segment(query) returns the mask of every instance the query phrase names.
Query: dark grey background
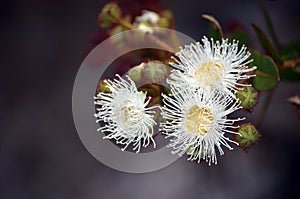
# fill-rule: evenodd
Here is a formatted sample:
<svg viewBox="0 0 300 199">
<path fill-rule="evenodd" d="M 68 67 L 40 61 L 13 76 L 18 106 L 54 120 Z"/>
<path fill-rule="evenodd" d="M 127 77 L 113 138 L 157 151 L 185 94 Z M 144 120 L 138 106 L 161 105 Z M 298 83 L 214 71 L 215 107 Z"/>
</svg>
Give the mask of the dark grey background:
<svg viewBox="0 0 300 199">
<path fill-rule="evenodd" d="M 96 19 L 99 11 L 106 1 L 87 1 L 22 0 L 1 2 L 1 27 L 1 92 L 0 105 L 1 109 L 0 156 L 0 198 L 20 198 L 24 199 L 43 198 L 122 198 L 126 199 L 137 198 L 147 199 L 158 198 L 205 198 L 212 199 L 221 198 L 242 199 L 265 198 L 298 198 L 300 184 L 299 180 L 300 157 L 299 159 L 300 125 L 293 107 L 283 101 L 286 97 L 300 93 L 299 84 L 282 83 L 276 90 L 265 120 L 260 129 L 264 138 L 246 154 L 238 148 L 231 152 L 225 150 L 225 156 L 219 158 L 219 165 L 209 167 L 205 164 L 196 164 L 181 158 L 169 167 L 156 172 L 144 174 L 128 174 L 113 170 L 101 164 L 86 151 L 77 134 L 72 120 L 71 99 L 73 81 L 86 52 L 91 46 L 89 39 L 98 28 Z M 198 1 L 180 1 L 164 0 L 164 5 L 175 13 L 176 29 L 196 39 L 200 38 L 207 33 L 207 22 L 199 16 L 203 13 L 214 14 L 224 26 L 234 20 L 240 20 L 250 32 L 254 36 L 249 24 L 253 22 L 267 30 L 256 1 L 228 1 L 224 0 Z M 294 21 L 294 16 L 300 13 L 299 2 L 291 0 L 285 1 L 281 0 L 273 2 L 265 1 L 275 25 L 275 29 L 282 45 L 300 36 L 300 28 Z M 254 108 L 253 119 L 261 107 Z M 266 95 L 261 94 L 261 101 Z M 131 1 L 133 7 L 135 1 Z"/>
</svg>

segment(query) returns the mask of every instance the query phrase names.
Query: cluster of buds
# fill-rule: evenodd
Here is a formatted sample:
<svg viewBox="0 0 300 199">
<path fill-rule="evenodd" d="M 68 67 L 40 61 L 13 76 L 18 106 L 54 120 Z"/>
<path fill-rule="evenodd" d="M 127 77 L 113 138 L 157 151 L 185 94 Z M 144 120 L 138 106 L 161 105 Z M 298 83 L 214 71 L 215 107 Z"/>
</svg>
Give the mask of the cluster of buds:
<svg viewBox="0 0 300 199">
<path fill-rule="evenodd" d="M 123 15 L 121 10 L 117 3 L 109 3 L 104 6 L 98 17 L 100 27 L 105 28 L 111 28 L 110 35 L 116 34 L 125 30 L 138 29 L 146 33 L 153 33 L 153 29 L 150 27 L 169 28 L 173 28 L 174 25 L 172 12 L 168 10 L 162 10 L 161 12 L 157 13 L 153 11 L 147 10 L 142 10 L 141 15 L 137 16 L 132 20 L 133 17 L 129 15 Z"/>
</svg>

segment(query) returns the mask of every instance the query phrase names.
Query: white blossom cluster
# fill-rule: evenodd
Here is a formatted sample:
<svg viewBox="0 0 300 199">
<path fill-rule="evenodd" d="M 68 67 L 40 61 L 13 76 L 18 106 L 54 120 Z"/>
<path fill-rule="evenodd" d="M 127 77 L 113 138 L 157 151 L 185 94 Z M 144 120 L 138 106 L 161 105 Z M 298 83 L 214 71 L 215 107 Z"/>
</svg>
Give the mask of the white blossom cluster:
<svg viewBox="0 0 300 199">
<path fill-rule="evenodd" d="M 251 61 L 249 58 L 250 54 L 244 46 L 239 49 L 237 40 L 229 43 L 227 39 L 220 41 L 209 40 L 204 36 L 202 43 L 198 42 L 184 47 L 172 57 L 173 61 L 171 64 L 174 68 L 167 80 L 171 91 L 170 95 L 162 94 L 164 104 L 161 108 L 161 114 L 165 121 L 160 124 L 160 131 L 170 139 L 169 147 L 173 148 L 172 152 L 180 156 L 187 154 L 190 160 L 199 162 L 203 159 L 210 164 L 217 164 L 217 152 L 223 155 L 222 145 L 231 150 L 232 148 L 229 143 L 239 144 L 226 137 L 226 134 L 236 134 L 234 129 L 239 127 L 234 123 L 245 118 L 228 119 L 228 115 L 241 108 L 239 101 L 234 94 L 240 89 L 247 85 L 239 83 L 253 76 L 251 72 L 257 68 L 248 66 Z M 157 124 L 154 119 L 155 112 L 153 107 L 147 107 L 150 99 L 146 97 L 146 93 L 137 90 L 134 82 L 128 76 L 126 80 L 118 76 L 112 81 L 106 81 L 107 86 L 111 92 L 107 93 L 99 92 L 95 98 L 95 104 L 99 106 L 95 115 L 98 122 L 103 122 L 106 124 L 97 130 L 109 133 L 104 137 L 110 139 L 115 139 L 117 143 L 123 144 L 125 149 L 132 143 L 134 148 L 138 153 L 141 147 L 147 147 L 151 141 L 155 146 L 155 142 L 153 138 L 153 126 Z M 148 17 L 152 20 L 156 19 L 155 15 L 150 17 L 150 13 L 145 13 L 144 17 L 137 20 L 143 20 Z"/>
</svg>

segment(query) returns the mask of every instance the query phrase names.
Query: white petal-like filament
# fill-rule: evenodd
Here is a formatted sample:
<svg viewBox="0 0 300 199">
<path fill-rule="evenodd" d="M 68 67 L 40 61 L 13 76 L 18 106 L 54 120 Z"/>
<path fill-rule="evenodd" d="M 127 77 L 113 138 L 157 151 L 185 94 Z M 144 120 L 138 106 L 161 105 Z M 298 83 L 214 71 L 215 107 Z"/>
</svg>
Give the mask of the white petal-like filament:
<svg viewBox="0 0 300 199">
<path fill-rule="evenodd" d="M 161 130 L 166 136 L 171 138 L 169 146 L 173 148 L 173 153 L 177 154 L 181 157 L 184 153 L 189 155 L 189 160 L 195 160 L 199 162 L 202 159 L 206 160 L 210 165 L 212 163 L 217 164 L 216 148 L 222 156 L 224 153 L 221 146 L 224 146 L 229 149 L 234 149 L 228 144 L 231 143 L 239 144 L 225 137 L 225 133 L 237 134 L 229 129 L 235 129 L 234 122 L 242 120 L 245 118 L 227 119 L 228 114 L 232 113 L 240 108 L 239 102 L 228 96 L 226 97 L 218 92 L 214 93 L 207 93 L 202 90 L 193 91 L 180 89 L 175 90 L 172 88 L 171 90 L 173 94 L 172 97 L 163 94 L 164 107 L 162 109 L 162 116 L 166 121 L 161 124 Z"/>
<path fill-rule="evenodd" d="M 253 60 L 249 60 L 250 54 L 245 46 L 242 46 L 239 50 L 238 41 L 233 40 L 233 42 L 229 44 L 228 39 L 224 39 L 220 42 L 218 41 L 214 42 L 214 40 L 209 41 L 205 36 L 202 40 L 203 43 L 198 42 L 194 44 L 187 45 L 178 52 L 177 52 L 173 58 L 174 62 L 169 63 L 175 68 L 172 72 L 167 82 L 173 87 L 189 88 L 194 90 L 200 87 L 203 89 L 207 89 L 207 91 L 218 90 L 221 92 L 234 96 L 235 92 L 243 86 L 247 86 L 249 84 L 243 84 L 239 83 L 239 80 L 244 80 L 256 75 L 250 73 L 256 69 L 256 67 L 248 67 L 249 63 Z"/>
<path fill-rule="evenodd" d="M 103 138 L 116 140 L 117 145 L 118 144 L 126 145 L 121 149 L 124 150 L 131 144 L 133 144 L 133 149 L 137 154 L 140 150 L 141 146 L 146 147 L 152 142 L 153 142 L 155 148 L 155 142 L 152 137 L 153 135 L 153 126 L 157 124 L 154 120 L 154 112 L 152 107 L 147 108 L 150 98 L 146 99 L 146 93 L 137 90 L 134 82 L 127 76 L 128 81 L 124 80 L 119 75 L 115 75 L 118 77 L 112 81 L 108 80 L 105 82 L 112 93 L 107 93 L 99 92 L 95 98 L 95 104 L 99 106 L 95 115 L 97 122 L 102 122 L 106 123 L 97 130 L 99 131 L 109 133 Z"/>
</svg>

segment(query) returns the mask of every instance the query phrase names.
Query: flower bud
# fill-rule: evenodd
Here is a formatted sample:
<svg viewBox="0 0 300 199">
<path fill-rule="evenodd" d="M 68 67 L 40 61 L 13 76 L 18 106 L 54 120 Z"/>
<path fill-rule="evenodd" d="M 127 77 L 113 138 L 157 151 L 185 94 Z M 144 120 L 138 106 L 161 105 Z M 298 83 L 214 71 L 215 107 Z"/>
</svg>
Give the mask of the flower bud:
<svg viewBox="0 0 300 199">
<path fill-rule="evenodd" d="M 116 3 L 109 3 L 105 5 L 102 10 L 98 17 L 100 27 L 105 28 L 109 28 L 115 23 L 117 19 L 121 17 L 121 11 L 119 7 Z"/>
<path fill-rule="evenodd" d="M 247 152 L 251 146 L 255 144 L 261 137 L 261 135 L 256 128 L 252 123 L 244 123 L 246 124 L 242 124 L 238 130 L 238 132 L 240 135 L 237 134 L 234 138 L 235 141 L 239 143 L 239 145 L 243 150 Z"/>
<path fill-rule="evenodd" d="M 164 11 L 160 13 L 160 18 L 157 24 L 159 26 L 157 27 L 166 28 L 170 28 L 173 24 L 172 25 L 173 21 L 173 16 L 172 12 L 168 10 L 164 10 Z"/>
<path fill-rule="evenodd" d="M 147 79 L 149 81 L 154 83 L 163 84 L 165 81 L 167 77 L 169 72 L 168 71 L 168 67 L 163 63 L 159 61 L 150 61 L 147 63 L 145 63 L 143 71 L 143 77 Z"/>
<path fill-rule="evenodd" d="M 258 100 L 258 92 L 251 86 L 247 86 L 242 89 L 243 90 L 238 90 L 236 94 L 236 97 L 240 100 L 241 104 L 241 106 L 245 109 L 250 109 L 252 108 L 257 104 Z"/>
<path fill-rule="evenodd" d="M 129 77 L 136 83 L 141 81 L 142 79 L 142 71 L 144 68 L 145 63 L 141 63 L 141 64 L 131 68 L 128 72 Z"/>
</svg>

